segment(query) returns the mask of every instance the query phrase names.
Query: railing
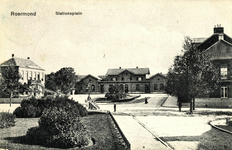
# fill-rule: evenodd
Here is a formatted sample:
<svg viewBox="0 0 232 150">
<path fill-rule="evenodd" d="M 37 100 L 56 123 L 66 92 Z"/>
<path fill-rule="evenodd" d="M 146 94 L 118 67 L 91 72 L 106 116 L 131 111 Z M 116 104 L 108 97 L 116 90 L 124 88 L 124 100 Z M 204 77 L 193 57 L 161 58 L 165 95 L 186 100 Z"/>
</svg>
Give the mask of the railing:
<svg viewBox="0 0 232 150">
<path fill-rule="evenodd" d="M 129 150 L 131 149 L 131 144 L 130 143 L 124 134 L 116 121 L 110 111 L 108 111 L 109 114 L 114 122 L 122 137 L 125 142 L 127 147 L 128 147 Z"/>
</svg>

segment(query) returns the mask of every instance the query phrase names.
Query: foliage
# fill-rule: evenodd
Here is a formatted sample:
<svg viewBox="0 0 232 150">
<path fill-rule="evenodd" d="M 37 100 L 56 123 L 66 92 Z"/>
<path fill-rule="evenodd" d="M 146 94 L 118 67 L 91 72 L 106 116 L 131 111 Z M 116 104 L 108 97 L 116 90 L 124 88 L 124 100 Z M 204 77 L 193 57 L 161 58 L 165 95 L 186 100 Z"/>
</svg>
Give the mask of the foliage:
<svg viewBox="0 0 232 150">
<path fill-rule="evenodd" d="M 184 48 L 183 53 L 182 55 L 178 56 L 176 56 L 172 68 L 170 68 L 167 76 L 168 78 L 166 89 L 165 89 L 167 93 L 173 95 L 173 96 L 182 97 L 179 99 L 185 99 L 189 100 L 198 96 L 203 96 L 209 92 L 210 91 L 217 88 L 218 87 L 219 73 L 219 69 L 213 63 L 210 59 L 210 56 L 205 52 L 200 51 L 192 44 L 191 39 L 187 37 L 185 40 L 183 47 Z"/>
<path fill-rule="evenodd" d="M 80 122 L 78 116 L 80 115 L 73 112 L 75 111 L 69 109 L 65 106 L 61 107 L 61 105 L 58 105 L 53 107 L 47 108 L 45 109 L 39 121 L 39 127 L 35 127 L 28 130 L 26 137 L 26 141 L 27 141 L 31 144 L 37 144 L 45 146 L 54 147 L 64 148 L 79 147 L 85 146 L 91 143 L 91 139 L 84 127 Z M 69 103 L 64 103 L 67 104 Z"/>
<path fill-rule="evenodd" d="M 71 99 L 69 99 L 66 97 L 59 97 L 53 98 L 51 97 L 43 99 L 37 99 L 33 97 L 29 99 L 25 99 L 21 101 L 21 106 L 15 109 L 16 110 L 12 113 L 14 114 L 19 118 L 29 118 L 40 117 L 42 114 L 45 108 L 56 107 L 61 108 L 65 110 L 70 110 L 74 115 L 81 116 L 81 117 L 86 116 L 88 112 L 87 111 L 85 107 L 77 102 Z"/>
<path fill-rule="evenodd" d="M 8 93 L 9 93 L 10 97 L 10 107 L 11 105 L 11 99 L 13 96 L 13 94 L 14 92 L 19 90 L 20 89 L 20 85 L 21 85 L 19 81 L 19 80 L 21 77 L 21 76 L 18 71 L 18 67 L 12 66 L 8 66 L 0 68 L 2 69 L 2 76 L 1 87 L 2 91 L 4 91 Z"/>
<path fill-rule="evenodd" d="M 76 82 L 76 78 L 75 73 L 73 68 L 69 67 L 64 67 L 66 68 L 61 68 L 60 70 L 55 73 L 52 73 L 47 75 L 46 74 L 45 87 L 54 91 L 61 90 L 61 92 L 65 93 L 66 94 L 70 92 L 71 88 L 74 88 Z"/>
<path fill-rule="evenodd" d="M 0 115 L 0 126 L 1 130 L 3 128 L 8 128 L 14 126 L 15 126 L 15 116 L 13 114 L 6 112 L 1 112 Z"/>
<path fill-rule="evenodd" d="M 123 92 L 123 87 L 118 85 L 119 84 L 114 84 L 116 85 L 111 86 L 108 93 L 105 94 L 105 96 L 107 99 L 108 100 L 118 100 L 126 97 L 126 93 Z"/>
</svg>

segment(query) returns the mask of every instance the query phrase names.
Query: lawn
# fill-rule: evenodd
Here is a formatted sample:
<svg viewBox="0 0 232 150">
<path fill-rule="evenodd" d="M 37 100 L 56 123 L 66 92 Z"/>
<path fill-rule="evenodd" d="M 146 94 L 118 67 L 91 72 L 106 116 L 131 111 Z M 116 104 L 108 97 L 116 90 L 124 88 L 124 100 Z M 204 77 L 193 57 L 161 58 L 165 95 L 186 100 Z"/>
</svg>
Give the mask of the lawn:
<svg viewBox="0 0 232 150">
<path fill-rule="evenodd" d="M 125 149 L 125 147 L 119 133 L 117 131 L 109 115 L 108 114 L 100 113 L 92 113 L 85 117 L 81 118 L 81 121 L 86 128 L 86 129 L 92 137 L 95 144 L 93 146 L 82 148 L 80 149 L 86 150 L 93 150 L 97 149 L 101 150 L 106 149 L 108 150 Z M 16 125 L 13 127 L 4 129 L 0 129 L 0 149 L 10 149 L 8 150 L 15 149 L 27 150 L 30 149 L 47 149 L 54 150 L 58 148 L 50 148 L 37 145 L 31 145 L 25 144 L 24 139 L 24 137 L 28 129 L 35 126 L 38 126 L 38 119 L 40 118 L 16 118 Z M 70 148 L 73 149 L 78 149 L 80 148 Z"/>
</svg>

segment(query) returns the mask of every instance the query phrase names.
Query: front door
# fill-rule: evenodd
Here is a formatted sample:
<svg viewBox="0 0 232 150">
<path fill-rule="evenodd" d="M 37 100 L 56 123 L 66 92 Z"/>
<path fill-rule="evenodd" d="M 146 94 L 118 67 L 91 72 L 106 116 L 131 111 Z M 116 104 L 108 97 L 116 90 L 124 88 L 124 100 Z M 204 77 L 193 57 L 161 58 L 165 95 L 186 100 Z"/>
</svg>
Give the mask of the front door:
<svg viewBox="0 0 232 150">
<path fill-rule="evenodd" d="M 99 86 L 101 87 L 101 93 L 104 93 L 104 85 Z"/>
<path fill-rule="evenodd" d="M 145 93 L 150 93 L 150 91 L 149 84 L 145 84 Z"/>
<path fill-rule="evenodd" d="M 128 93 L 128 86 L 129 85 L 125 84 L 125 93 Z"/>
</svg>

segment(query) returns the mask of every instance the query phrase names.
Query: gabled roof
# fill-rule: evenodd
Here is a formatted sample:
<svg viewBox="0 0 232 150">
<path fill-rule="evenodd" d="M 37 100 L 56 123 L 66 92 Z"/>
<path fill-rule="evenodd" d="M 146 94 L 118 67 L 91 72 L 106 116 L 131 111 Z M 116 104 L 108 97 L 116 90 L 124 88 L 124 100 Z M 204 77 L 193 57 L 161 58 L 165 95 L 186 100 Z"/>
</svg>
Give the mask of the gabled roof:
<svg viewBox="0 0 232 150">
<path fill-rule="evenodd" d="M 118 68 L 120 69 L 108 69 L 107 73 L 105 74 L 108 75 L 118 75 L 125 71 L 127 71 L 133 74 L 137 75 L 141 75 L 150 74 L 149 68 L 124 68 L 126 69 L 122 68 Z"/>
<path fill-rule="evenodd" d="M 77 80 L 77 82 L 79 82 L 83 80 L 88 77 L 91 77 L 97 80 L 101 80 L 100 79 L 99 77 L 96 77 L 90 74 L 86 75 L 78 75 Z"/>
<path fill-rule="evenodd" d="M 205 52 L 209 53 L 209 54 L 213 60 L 218 59 L 232 59 L 232 44 L 224 40 L 220 40 L 208 48 Z"/>
<path fill-rule="evenodd" d="M 223 33 L 218 34 L 220 33 L 214 33 L 214 34 L 205 40 L 199 45 L 198 46 L 197 45 L 198 49 L 202 50 L 206 50 L 207 49 L 214 44 L 219 40 L 219 35 L 223 35 L 225 41 L 230 42 L 228 43 L 232 43 L 232 38 L 227 35 Z"/>
<path fill-rule="evenodd" d="M 44 72 L 44 69 L 43 69 L 39 66 L 29 59 L 26 59 L 13 57 L 13 58 L 10 59 L 2 63 L 0 66 L 18 66 L 22 68 L 35 69 L 39 70 L 43 70 Z"/>
<path fill-rule="evenodd" d="M 158 73 L 154 75 L 149 78 L 150 79 L 155 78 L 157 76 L 163 76 L 161 77 L 167 78 L 167 74 Z"/>
</svg>

